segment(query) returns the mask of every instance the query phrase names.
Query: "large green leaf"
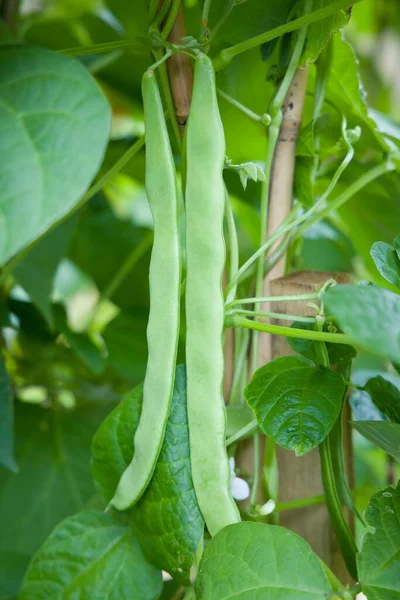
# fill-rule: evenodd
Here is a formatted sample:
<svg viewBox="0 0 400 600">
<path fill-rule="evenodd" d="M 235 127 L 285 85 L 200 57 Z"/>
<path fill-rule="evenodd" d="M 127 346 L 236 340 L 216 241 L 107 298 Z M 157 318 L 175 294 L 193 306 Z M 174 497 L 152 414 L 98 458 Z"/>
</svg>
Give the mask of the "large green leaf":
<svg viewBox="0 0 400 600">
<path fill-rule="evenodd" d="M 92 510 L 74 515 L 59 524 L 33 558 L 26 573 L 19 598 L 23 600 L 60 600 L 68 598 L 87 598 L 93 600 L 134 598 L 138 600 L 156 600 L 161 595 L 162 583 L 161 572 L 146 562 L 138 542 L 125 525 L 112 515 Z"/>
<path fill-rule="evenodd" d="M 14 456 L 14 418 L 13 397 L 10 382 L 3 357 L 0 351 L 0 464 L 13 471 L 15 471 L 17 467 Z"/>
<path fill-rule="evenodd" d="M 298 536 L 285 528 L 251 522 L 245 522 L 226 527 L 215 536 L 205 549 L 196 583 L 196 596 L 197 600 L 280 600 L 320 600 L 330 597 L 332 590 L 318 558 L 312 551 L 308 543 Z"/>
<path fill-rule="evenodd" d="M 345 383 L 341 375 L 323 367 L 317 366 L 299 356 L 290 356 L 275 359 L 256 371 L 245 391 L 246 401 L 255 412 L 260 428 L 280 445 L 295 451 L 297 455 L 303 455 L 321 443 L 335 423 L 340 412 Z"/>
<path fill-rule="evenodd" d="M 69 414 L 60 411 L 16 404 L 16 457 L 19 467 L 19 473 L 5 477 L 0 473 L 0 503 L 1 525 L 0 548 L 0 596 L 5 590 L 10 589 L 9 573 L 22 573 L 32 555 L 44 541 L 54 527 L 64 518 L 83 508 L 95 492 L 90 473 L 90 442 L 95 429 L 105 411 L 87 410 L 77 410 Z M 14 586 L 18 583 L 14 576 Z"/>
<path fill-rule="evenodd" d="M 34 246 L 17 266 L 13 273 L 16 280 L 25 290 L 51 326 L 55 325 L 51 307 L 51 296 L 53 289 L 53 282 L 57 268 L 61 260 L 65 255 L 77 220 L 73 218 L 58 226 L 55 230 L 50 232 Z"/>
<path fill-rule="evenodd" d="M 164 440 L 155 471 L 146 492 L 132 510 L 132 527 L 140 542 L 148 559 L 157 566 L 167 571 L 176 579 L 189 579 L 189 572 L 203 538 L 204 522 L 198 506 L 191 475 L 189 439 L 186 400 L 186 375 L 184 366 L 177 366 L 174 389 L 169 418 L 167 423 Z"/>
<path fill-rule="evenodd" d="M 400 598 L 400 482 L 396 488 L 388 487 L 372 496 L 365 515 L 365 520 L 372 529 L 366 533 L 363 540 L 361 551 L 358 556 L 358 570 L 362 590 L 369 600 L 394 600 Z"/>
<path fill-rule="evenodd" d="M 350 18 L 350 14 L 349 10 L 341 9 L 331 16 L 311 24 L 308 29 L 306 42 L 301 61 L 304 64 L 316 61 L 319 55 L 329 40 L 332 34 L 338 31 L 346 25 Z M 313 0 L 313 10 L 317 10 L 332 4 L 333 0 Z"/>
<path fill-rule="evenodd" d="M 384 242 L 375 242 L 371 249 L 371 255 L 379 272 L 387 281 L 400 288 L 400 260 L 394 247 Z"/>
<path fill-rule="evenodd" d="M 350 423 L 353 427 L 353 428 L 374 444 L 395 458 L 400 463 L 400 424 L 384 421 L 355 421 Z"/>
<path fill-rule="evenodd" d="M 104 96 L 85 68 L 78 62 L 42 48 L 23 46 L 7 46 L 0 49 L 0 128 L 1 150 L 8 159 L 1 162 L 0 177 L 2 192 L 0 230 L 0 265 L 44 232 L 74 206 L 82 195 L 96 173 L 102 159 L 107 141 L 110 122 L 110 111 Z"/>
<path fill-rule="evenodd" d="M 391 420 L 397 423 L 400 423 L 400 392 L 398 388 L 382 376 L 379 375 L 368 380 L 365 387 L 366 390 L 370 395 L 374 403 L 382 413 L 386 415 Z"/>
<path fill-rule="evenodd" d="M 325 296 L 325 300 L 329 315 L 333 315 L 339 326 L 344 332 L 353 338 L 354 344 L 358 344 L 376 354 L 390 358 L 395 361 L 400 362 L 400 296 L 380 287 L 364 285 L 360 286 L 348 285 L 339 285 L 328 290 Z"/>
<path fill-rule="evenodd" d="M 120 404 L 108 415 L 94 436 L 92 444 L 92 456 L 91 467 L 94 481 L 108 503 L 114 494 L 122 474 L 131 461 L 134 450 L 134 435 L 138 425 L 142 406 L 143 392 L 143 384 L 140 384 L 122 400 Z"/>
<path fill-rule="evenodd" d="M 122 312 L 108 324 L 103 333 L 103 337 L 108 350 L 108 362 L 116 373 L 127 380 L 132 385 L 136 385 L 144 379 L 147 359 L 147 352 L 146 333 L 148 312 L 147 308 L 138 307 Z"/>
</svg>

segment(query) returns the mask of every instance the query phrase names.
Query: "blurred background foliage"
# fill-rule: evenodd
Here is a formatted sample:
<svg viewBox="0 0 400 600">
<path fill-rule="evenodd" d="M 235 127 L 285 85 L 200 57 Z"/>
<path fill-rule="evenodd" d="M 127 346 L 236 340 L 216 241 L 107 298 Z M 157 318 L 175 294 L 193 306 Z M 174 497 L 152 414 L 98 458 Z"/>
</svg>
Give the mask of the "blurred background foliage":
<svg viewBox="0 0 400 600">
<path fill-rule="evenodd" d="M 143 379 L 146 361 L 146 326 L 149 297 L 147 277 L 152 238 L 152 222 L 144 188 L 144 154 L 143 149 L 94 197 L 73 216 L 42 239 L 7 276 L 0 297 L 0 324 L 5 345 L 4 360 L 8 373 L 0 370 L 0 395 L 14 398 L 15 416 L 14 441 L 10 424 L 13 414 L 0 403 L 0 491 L 0 598 L 14 597 L 30 557 L 60 520 L 86 506 L 96 506 L 96 494 L 90 478 L 90 444 L 94 431 L 122 395 Z M 345 152 L 341 139 L 341 115 L 345 114 L 350 128 L 361 126 L 362 132 L 354 160 L 338 185 L 337 194 L 359 175 L 382 160 L 389 144 L 400 144 L 400 13 L 398 0 L 365 0 L 355 5 L 344 36 L 357 52 L 362 88 L 354 77 L 358 65 L 351 49 L 338 33 L 334 39 L 332 65 L 319 135 L 324 167 L 313 189 L 301 170 L 313 154 L 311 101 L 316 68 L 312 65 L 301 140 L 302 151 L 296 174 L 296 197 L 306 205 L 323 190 Z M 146 0 L 23 0 L 16 32 L 10 33 L 4 22 L 0 29 L 1 42 L 5 44 L 18 40 L 58 50 L 118 40 L 127 36 L 137 39 L 137 49 L 79 56 L 100 83 L 112 107 L 113 118 L 109 145 L 99 177 L 144 133 L 140 88 L 142 74 L 151 62 L 147 32 Z M 390 243 L 400 231 L 400 177 L 392 173 L 381 177 L 326 220 L 315 225 L 291 246 L 288 270 L 312 269 L 347 272 L 385 285 L 369 255 L 371 244 L 379 239 Z M 218 87 L 260 115 L 267 111 L 284 52 L 283 42 L 243 53 L 218 75 Z M 210 54 L 286 21 L 293 1 L 283 0 L 261 10 L 257 0 L 249 0 L 236 8 L 212 41 Z M 223 99 L 219 100 L 227 139 L 227 154 L 234 163 L 263 161 L 267 142 L 264 128 Z M 370 495 L 393 479 L 395 467 L 385 454 L 356 434 L 355 441 L 356 495 L 359 508 L 363 509 Z M 235 172 L 228 171 L 226 180 L 233 202 L 243 261 L 256 250 L 259 231 L 258 212 L 260 184 L 250 182 L 244 191 Z M 389 371 L 390 366 L 370 355 L 357 357 L 353 377 L 360 384 L 372 374 Z M 200 35 L 201 0 L 184 0 L 187 34 Z M 357 418 L 371 410 L 375 419 L 385 418 L 373 406 L 366 392 L 355 392 L 352 401 Z M 214 1 L 210 28 L 217 23 L 225 7 L 224 0 Z M 363 101 L 366 96 L 370 107 L 371 122 Z M 392 371 L 391 376 L 400 384 L 400 376 Z"/>
</svg>

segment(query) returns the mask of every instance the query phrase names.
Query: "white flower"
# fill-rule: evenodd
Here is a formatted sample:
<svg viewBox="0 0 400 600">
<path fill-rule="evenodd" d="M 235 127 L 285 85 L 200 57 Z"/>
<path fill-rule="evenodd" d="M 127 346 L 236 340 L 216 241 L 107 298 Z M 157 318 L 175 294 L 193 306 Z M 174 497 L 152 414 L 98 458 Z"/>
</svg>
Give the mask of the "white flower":
<svg viewBox="0 0 400 600">
<path fill-rule="evenodd" d="M 249 497 L 250 493 L 250 489 L 248 484 L 245 480 L 240 478 L 235 475 L 235 460 L 232 456 L 229 460 L 229 462 L 231 473 L 231 491 L 232 495 L 235 500 L 242 501 Z"/>
</svg>

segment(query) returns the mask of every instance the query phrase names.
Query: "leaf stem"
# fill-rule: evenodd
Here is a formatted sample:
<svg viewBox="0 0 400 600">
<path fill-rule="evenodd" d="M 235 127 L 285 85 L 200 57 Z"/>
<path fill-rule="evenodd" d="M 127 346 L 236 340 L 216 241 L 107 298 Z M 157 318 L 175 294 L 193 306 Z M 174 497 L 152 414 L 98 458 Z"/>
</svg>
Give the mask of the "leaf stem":
<svg viewBox="0 0 400 600">
<path fill-rule="evenodd" d="M 248 319 L 235 315 L 226 319 L 226 327 L 240 327 L 286 337 L 328 342 L 341 344 L 354 345 L 354 341 L 349 335 L 336 333 L 322 332 L 308 330 L 304 330 L 265 323 Z"/>
<path fill-rule="evenodd" d="M 267 114 L 259 115 L 219 88 L 217 88 L 217 94 L 230 104 L 239 110 L 251 119 L 264 125 L 268 127 L 271 122 L 271 117 Z"/>
<path fill-rule="evenodd" d="M 214 65 L 216 72 L 226 67 L 235 56 L 290 32 L 297 30 L 303 27 L 326 18 L 334 14 L 340 10 L 348 8 L 349 4 L 349 0 L 337 0 L 330 4 L 305 15 L 288 23 L 282 25 L 223 50 L 220 53 L 214 60 Z M 353 0 L 353 4 L 362 0 Z"/>
<path fill-rule="evenodd" d="M 229 282 L 233 280 L 239 268 L 239 247 L 237 233 L 234 216 L 228 192 L 225 185 L 225 208 L 229 239 L 229 256 L 230 260 L 229 273 Z M 234 298 L 236 294 L 237 285 L 233 285 L 228 298 Z"/>
<path fill-rule="evenodd" d="M 241 439 L 245 436 L 250 433 L 256 428 L 257 428 L 257 421 L 258 420 L 254 419 L 231 436 L 230 437 L 226 439 L 226 446 L 228 446 Z"/>
<path fill-rule="evenodd" d="M 240 309 L 234 309 L 227 312 L 225 316 L 241 315 L 257 317 L 272 318 L 276 319 L 294 321 L 308 323 L 315 323 L 315 318 L 311 317 L 305 317 L 287 314 L 281 313 L 259 311 Z"/>
<path fill-rule="evenodd" d="M 300 301 L 307 300 L 318 299 L 319 295 L 319 292 L 311 293 L 295 295 L 272 296 L 268 297 L 255 297 L 236 299 L 226 304 L 227 309 L 234 306 L 238 305 L 247 304 L 276 302 L 289 301 Z"/>
</svg>

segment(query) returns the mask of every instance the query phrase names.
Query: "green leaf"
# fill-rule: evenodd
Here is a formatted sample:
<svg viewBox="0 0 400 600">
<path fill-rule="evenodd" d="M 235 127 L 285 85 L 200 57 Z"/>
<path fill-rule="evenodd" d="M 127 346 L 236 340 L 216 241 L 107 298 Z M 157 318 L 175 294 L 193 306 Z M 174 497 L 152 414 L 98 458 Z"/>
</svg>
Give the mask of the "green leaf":
<svg viewBox="0 0 400 600">
<path fill-rule="evenodd" d="M 271 436 L 278 444 L 288 449 L 295 450 L 296 455 L 303 455 L 321 443 L 333 426 L 340 412 L 345 385 L 341 375 L 326 368 L 314 365 L 302 357 L 290 356 L 275 359 L 256 371 L 245 391 L 246 400 L 255 413 L 260 427 L 264 433 Z"/>
<path fill-rule="evenodd" d="M 129 464 L 132 458 L 134 450 L 134 434 L 137 428 L 141 413 L 143 393 L 143 384 L 140 384 L 124 398 L 121 402 L 107 417 L 101 425 L 93 438 L 91 467 L 94 480 L 97 487 L 108 503 L 113 497 L 121 476 L 125 469 Z"/>
<path fill-rule="evenodd" d="M 149 561 L 171 574 L 175 579 L 188 581 L 190 568 L 193 564 L 203 538 L 204 522 L 198 506 L 191 475 L 189 440 L 186 403 L 186 374 L 184 365 L 176 368 L 175 384 L 170 413 L 166 428 L 165 437 L 155 471 L 147 489 L 142 497 L 132 510 L 132 527 Z"/>
<path fill-rule="evenodd" d="M 339 112 L 345 115 L 349 121 L 355 119 L 355 125 L 361 125 L 363 129 L 362 139 L 365 143 L 368 136 L 370 142 L 378 145 L 378 147 L 387 149 L 387 145 L 383 137 L 379 132 L 375 123 L 371 117 L 368 111 L 364 90 L 361 83 L 359 75 L 358 62 L 352 47 L 340 34 L 336 34 L 332 39 L 333 45 L 333 60 L 329 72 L 329 77 L 327 91 L 327 98 L 332 101 Z"/>
<path fill-rule="evenodd" d="M 363 593 L 371 600 L 394 600 L 400 596 L 400 482 L 396 488 L 388 487 L 374 495 L 370 500 L 365 516 L 366 521 L 373 530 L 366 533 L 363 539 L 361 551 L 358 556 L 358 572 Z"/>
<path fill-rule="evenodd" d="M 351 14 L 349 10 L 341 9 L 331 16 L 311 24 L 308 29 L 306 42 L 300 64 L 304 64 L 316 61 L 319 55 L 328 42 L 332 35 L 344 27 L 348 22 Z M 313 0 L 313 10 L 317 10 L 331 4 L 333 0 Z"/>
<path fill-rule="evenodd" d="M 102 159 L 107 141 L 110 123 L 110 111 L 107 103 L 99 88 L 87 71 L 80 63 L 43 48 L 24 46 L 7 46 L 0 49 L 0 129 L 1 149 L 8 159 L 1 162 L 0 173 L 2 192 L 2 218 L 0 228 L 0 265 L 39 236 L 71 210 L 83 194 L 96 173 Z"/>
<path fill-rule="evenodd" d="M 398 462 L 400 462 L 400 424 L 383 421 L 353 421 L 351 423 L 352 427 L 367 439 L 380 448 L 392 456 Z"/>
<path fill-rule="evenodd" d="M 384 242 L 375 242 L 371 249 L 371 255 L 379 272 L 387 281 L 400 288 L 400 260 L 394 247 Z"/>
<path fill-rule="evenodd" d="M 7 563 L 3 560 L 4 555 L 13 556 L 13 572 L 23 573 L 31 556 L 44 541 L 54 527 L 64 518 L 83 508 L 95 492 L 90 472 L 90 442 L 95 429 L 105 411 L 89 410 L 77 410 L 70 413 L 16 403 L 16 457 L 19 467 L 19 473 L 5 477 L 0 473 L 0 503 L 1 525 L 0 548 L 0 596 L 9 585 Z"/>
<path fill-rule="evenodd" d="M 352 421 L 351 423 L 352 427 L 371 442 L 392 456 L 398 462 L 400 462 L 400 425 L 397 423 L 390 423 L 387 421 Z"/>
<path fill-rule="evenodd" d="M 315 154 L 315 147 L 314 130 L 315 122 L 311 121 L 310 123 L 301 129 L 296 146 L 296 157 L 313 157 Z"/>
<path fill-rule="evenodd" d="M 3 357 L 0 351 L 0 464 L 12 471 L 17 471 L 17 465 L 14 456 L 14 418 L 13 395 L 8 375 Z"/>
<path fill-rule="evenodd" d="M 115 516 L 98 511 L 92 510 L 74 515 L 60 523 L 32 559 L 24 579 L 19 600 L 61 600 L 67 598 L 87 598 L 93 600 L 101 600 L 107 597 L 116 599 L 133 598 L 140 600 L 157 600 L 161 594 L 162 586 L 161 572 L 146 562 L 138 542 L 132 535 L 126 525 L 122 524 Z"/>
<path fill-rule="evenodd" d="M 314 200 L 313 185 L 313 164 L 314 162 L 312 158 L 305 156 L 301 156 L 296 159 L 294 179 L 294 195 L 306 208 L 310 208 L 313 204 Z"/>
<path fill-rule="evenodd" d="M 380 287 L 373 285 L 356 286 L 352 285 L 338 285 L 328 290 L 325 296 L 325 301 L 329 314 L 334 316 L 341 330 L 352 337 L 355 343 L 360 345 L 378 355 L 388 357 L 395 361 L 400 361 L 400 296 Z"/>
<path fill-rule="evenodd" d="M 352 243 L 346 235 L 326 221 L 321 221 L 312 225 L 305 233 L 299 245 L 298 255 L 295 257 L 296 263 L 296 268 L 302 270 L 311 270 L 337 272 L 352 272 L 355 253 Z"/>
<path fill-rule="evenodd" d="M 386 415 L 392 422 L 400 423 L 400 392 L 398 388 L 389 381 L 379 375 L 367 381 L 365 388 L 370 395 L 374 403 L 382 413 Z"/>
<path fill-rule="evenodd" d="M 349 345 L 332 343 L 326 342 L 325 345 L 328 352 L 330 363 L 332 365 L 337 365 L 347 363 L 354 359 L 357 354 L 355 349 Z M 287 340 L 292 349 L 306 358 L 317 364 L 318 364 L 315 348 L 315 343 L 310 340 L 299 338 L 287 338 Z M 313 330 L 315 326 L 311 323 L 297 322 L 293 322 L 291 327 L 306 330 Z M 324 323 L 324 331 L 328 331 L 328 327 Z"/>
<path fill-rule="evenodd" d="M 54 320 L 51 308 L 51 297 L 53 289 L 53 282 L 57 268 L 61 260 L 65 255 L 77 220 L 73 218 L 58 226 L 55 230 L 50 232 L 34 246 L 17 266 L 13 274 L 16 280 L 27 292 L 31 299 L 41 312 L 52 328 L 54 325 Z"/>
<path fill-rule="evenodd" d="M 147 350 L 146 335 L 148 312 L 148 308 L 135 307 L 135 309 L 127 310 L 122 312 L 108 324 L 103 333 L 103 338 L 105 342 L 109 353 L 108 362 L 116 373 L 127 380 L 132 385 L 136 385 L 144 379 L 147 359 Z"/>
<path fill-rule="evenodd" d="M 197 600 L 262 600 L 320 600 L 330 597 L 332 590 L 318 558 L 312 551 L 308 543 L 297 535 L 282 527 L 252 522 L 243 522 L 226 527 L 217 534 L 206 547 L 195 584 Z"/>
</svg>

